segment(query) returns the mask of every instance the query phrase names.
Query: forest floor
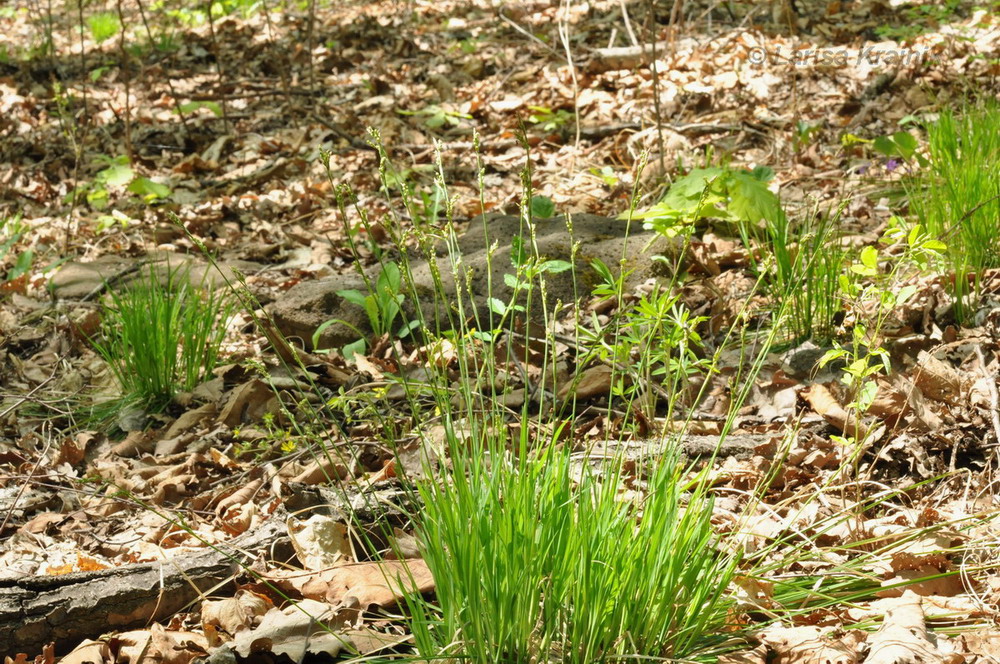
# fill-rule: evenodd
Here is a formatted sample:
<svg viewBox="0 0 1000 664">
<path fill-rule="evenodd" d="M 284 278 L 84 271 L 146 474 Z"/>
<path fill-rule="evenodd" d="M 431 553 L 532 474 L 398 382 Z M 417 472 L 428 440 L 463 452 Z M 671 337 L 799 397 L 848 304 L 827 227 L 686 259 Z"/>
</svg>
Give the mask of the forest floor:
<svg viewBox="0 0 1000 664">
<path fill-rule="evenodd" d="M 799 0 L 793 12 L 784 3 L 391 1 L 294 3 L 283 11 L 226 0 L 212 22 L 186 2 L 87 4 L 82 21 L 74 3 L 14 0 L 0 8 L 0 654 L 12 662 L 192 662 L 218 647 L 234 649 L 242 661 L 297 661 L 298 653 L 390 655 L 410 648 L 398 588 L 383 580 L 385 563 L 355 549 L 349 519 L 308 520 L 308 508 L 335 503 L 348 511 L 362 493 L 392 503 L 406 477 L 421 470 L 417 441 L 432 437 L 392 392 L 392 375 L 415 372 L 429 356 L 407 340 L 375 339 L 353 359 L 283 346 L 245 310 L 230 316 L 219 367 L 207 381 L 136 425 L 124 417 L 99 427 L 82 416 L 81 404 L 114 391 L 114 380 L 94 346 L 106 283 L 68 293 L 52 289 L 61 271 L 112 258 L 121 274 L 163 252 L 257 266 L 245 280 L 260 306 L 277 302 L 295 285 L 372 266 L 400 226 L 444 223 L 442 181 L 459 230 L 482 213 L 520 214 L 528 178 L 530 193 L 562 215 L 583 212 L 611 217 L 656 203 L 679 174 L 707 165 L 773 169 L 770 185 L 792 217 L 839 210 L 838 234 L 847 247 L 876 246 L 894 215 L 906 215 L 898 181 L 912 165 L 873 150 L 873 139 L 918 127 L 921 121 L 1000 89 L 1000 12 L 974 3 Z M 769 620 L 767 582 L 743 578 L 747 646 L 733 657 L 744 663 L 1000 661 L 997 489 L 1000 274 L 987 273 L 977 310 L 960 326 L 950 305 L 947 276 L 929 270 L 906 277 L 917 293 L 880 330 L 892 371 L 879 376 L 876 401 L 855 417 L 837 369 L 815 367 L 827 346 L 797 343 L 773 348 L 732 422 L 733 449 L 713 460 L 719 525 L 747 507 L 741 496 L 767 477 L 770 486 L 744 527 L 747 550 L 765 550 L 790 532 L 828 548 L 832 569 L 856 549 L 875 552 L 864 571 L 876 589 L 778 621 Z M 690 237 L 679 294 L 709 347 L 738 321 L 743 303 L 752 298 L 762 321 L 769 302 L 752 291 L 758 265 L 733 225 L 707 220 Z M 596 371 L 571 389 L 581 406 L 570 424 L 570 444 L 583 449 L 597 439 L 653 436 L 672 426 L 655 407 L 626 427 L 607 372 Z M 687 434 L 719 438 L 732 401 L 721 377 L 708 379 L 706 402 L 683 404 Z M 413 540 L 412 522 L 400 519 L 396 533 L 418 588 L 432 598 L 434 583 Z M 299 401 L 317 383 L 336 400 L 340 421 L 302 423 Z M 308 602 L 344 639 L 317 640 L 287 599 Z M 345 463 L 308 453 L 317 435 L 334 442 Z M 393 167 L 383 179 L 371 127 Z M 861 419 L 867 435 L 859 448 L 844 441 Z M 729 377 L 745 359 L 735 350 L 722 361 Z M 388 430 L 377 413 L 399 412 L 399 430 Z M 848 341 L 855 318 L 842 315 L 836 321 Z M 120 15 L 128 29 L 100 33 Z M 341 209 L 336 195 L 349 189 L 355 200 Z M 302 360 L 301 371 L 282 366 L 289 354 Z M 585 298 L 581 310 L 610 314 Z M 414 203 L 404 207 L 397 188 L 406 188 Z M 521 393 L 540 372 L 527 371 Z"/>
</svg>

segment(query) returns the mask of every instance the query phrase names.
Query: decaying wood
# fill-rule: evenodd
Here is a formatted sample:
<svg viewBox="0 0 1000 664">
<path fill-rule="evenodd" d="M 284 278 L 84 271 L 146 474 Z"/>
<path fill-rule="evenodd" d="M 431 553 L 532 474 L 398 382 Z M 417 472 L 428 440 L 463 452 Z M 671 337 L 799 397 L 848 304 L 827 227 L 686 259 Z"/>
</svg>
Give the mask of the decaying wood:
<svg viewBox="0 0 1000 664">
<path fill-rule="evenodd" d="M 179 611 L 204 593 L 222 591 L 240 569 L 240 565 L 286 534 L 285 520 L 281 514 L 275 514 L 259 528 L 223 545 L 168 561 L 136 564 L 112 569 L 55 576 L 0 579 L 0 654 L 26 653 L 30 655 L 40 652 L 47 643 L 55 642 L 57 654 L 62 655 L 85 638 L 95 638 L 106 632 L 138 628 Z"/>
</svg>

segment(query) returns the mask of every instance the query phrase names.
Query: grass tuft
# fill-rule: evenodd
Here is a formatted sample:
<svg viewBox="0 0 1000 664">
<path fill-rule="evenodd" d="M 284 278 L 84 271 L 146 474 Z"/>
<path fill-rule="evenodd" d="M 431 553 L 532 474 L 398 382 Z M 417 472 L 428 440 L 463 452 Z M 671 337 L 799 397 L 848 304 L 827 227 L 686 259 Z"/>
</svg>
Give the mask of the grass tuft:
<svg viewBox="0 0 1000 664">
<path fill-rule="evenodd" d="M 120 392 L 119 405 L 155 412 L 164 409 L 177 392 L 193 389 L 215 368 L 220 346 L 225 333 L 224 321 L 233 311 L 234 303 L 227 293 L 209 286 L 193 287 L 184 272 L 170 271 L 162 283 L 155 270 L 148 270 L 144 275 L 119 291 L 113 291 L 104 307 L 100 337 L 92 340 L 95 349 L 107 363 Z"/>
<path fill-rule="evenodd" d="M 410 601 L 415 616 L 412 627 L 421 657 L 455 656 L 478 662 L 524 662 L 551 661 L 582 664 L 638 657 L 693 658 L 723 644 L 733 602 L 726 591 L 741 556 L 718 549 L 711 528 L 713 500 L 702 478 L 685 481 L 685 468 L 670 454 L 651 470 L 643 499 L 621 492 L 622 463 L 576 467 L 566 449 L 552 444 L 522 459 L 497 449 L 486 457 L 452 446 L 452 470 L 446 478 L 421 485 L 424 508 L 420 533 L 423 555 L 434 575 L 439 614 L 418 599 Z"/>
</svg>

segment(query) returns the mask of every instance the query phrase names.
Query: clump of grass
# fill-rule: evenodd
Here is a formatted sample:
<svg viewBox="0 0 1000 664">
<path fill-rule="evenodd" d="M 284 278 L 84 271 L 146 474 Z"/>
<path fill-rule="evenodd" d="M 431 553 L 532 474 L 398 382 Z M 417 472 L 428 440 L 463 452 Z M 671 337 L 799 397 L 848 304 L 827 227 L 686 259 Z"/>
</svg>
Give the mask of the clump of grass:
<svg viewBox="0 0 1000 664">
<path fill-rule="evenodd" d="M 644 499 L 625 498 L 619 491 L 620 463 L 597 470 L 584 466 L 576 482 L 569 452 L 552 445 L 521 458 L 496 449 L 486 458 L 453 445 L 448 481 L 426 482 L 421 487 L 424 509 L 420 534 L 423 555 L 435 577 L 439 615 L 418 601 L 410 601 L 415 616 L 412 627 L 421 657 L 454 656 L 476 662 L 514 662 L 547 661 L 583 664 L 637 657 L 692 658 L 725 641 L 724 631 L 733 603 L 726 591 L 740 556 L 717 548 L 711 526 L 713 500 L 702 480 L 687 482 L 676 456 L 668 456 L 651 471 Z"/>
<path fill-rule="evenodd" d="M 163 282 L 151 268 L 142 276 L 119 291 L 112 291 L 104 307 L 100 337 L 92 340 L 95 349 L 107 363 L 121 395 L 113 403 L 152 412 L 162 410 L 179 391 L 191 390 L 215 368 L 221 343 L 225 333 L 224 321 L 232 312 L 235 304 L 227 292 L 205 285 L 193 288 L 184 272 L 168 271 Z"/>
<path fill-rule="evenodd" d="M 967 317 L 968 295 L 979 295 L 983 269 L 1000 267 L 1000 109 L 994 102 L 967 109 L 960 117 L 949 111 L 943 112 L 936 121 L 928 125 L 928 166 L 907 182 L 911 210 L 918 220 L 933 236 L 943 239 L 949 248 L 948 258 L 955 275 L 955 299 L 957 316 L 961 321 Z"/>
<path fill-rule="evenodd" d="M 756 268 L 768 271 L 767 283 L 769 292 L 777 307 L 788 311 L 785 319 L 789 335 L 793 344 L 811 338 L 821 342 L 828 341 L 834 336 L 835 319 L 842 309 L 839 280 L 843 272 L 846 255 L 834 231 L 840 216 L 839 212 L 823 215 L 815 208 L 803 220 L 792 222 L 779 206 L 772 215 L 763 219 L 761 225 L 741 224 L 740 229 L 744 243 L 753 252 L 753 243 L 765 250 L 760 258 L 753 258 Z"/>
</svg>

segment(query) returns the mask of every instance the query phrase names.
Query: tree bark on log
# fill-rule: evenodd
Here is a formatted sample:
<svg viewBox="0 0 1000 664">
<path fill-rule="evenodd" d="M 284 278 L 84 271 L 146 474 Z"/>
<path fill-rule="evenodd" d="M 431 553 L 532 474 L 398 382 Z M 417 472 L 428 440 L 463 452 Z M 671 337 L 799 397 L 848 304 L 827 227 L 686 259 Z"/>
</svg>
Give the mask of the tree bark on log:
<svg viewBox="0 0 1000 664">
<path fill-rule="evenodd" d="M 240 572 L 240 564 L 246 562 L 259 551 L 286 534 L 284 519 L 280 510 L 259 528 L 215 547 L 167 561 L 135 564 L 112 569 L 55 576 L 0 579 L 0 654 L 13 656 L 19 653 L 36 654 L 48 643 L 55 642 L 57 655 L 65 654 L 85 638 L 96 638 L 106 632 L 139 628 L 176 613 L 204 593 L 221 591 Z"/>
</svg>

